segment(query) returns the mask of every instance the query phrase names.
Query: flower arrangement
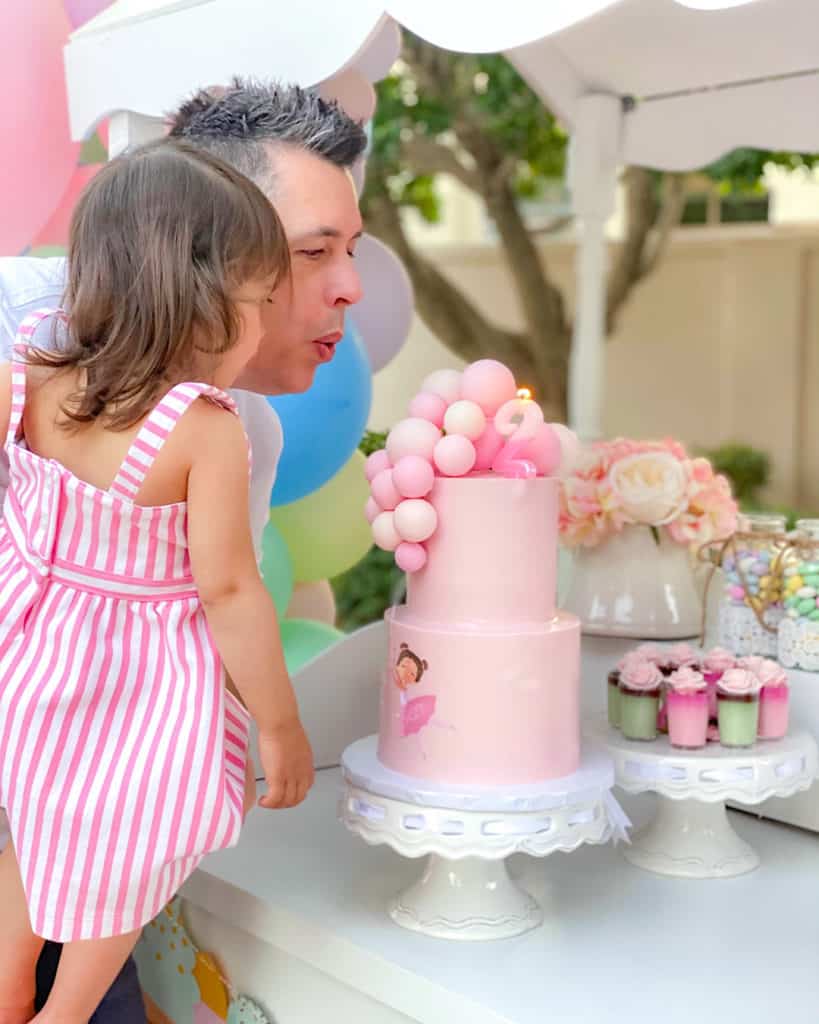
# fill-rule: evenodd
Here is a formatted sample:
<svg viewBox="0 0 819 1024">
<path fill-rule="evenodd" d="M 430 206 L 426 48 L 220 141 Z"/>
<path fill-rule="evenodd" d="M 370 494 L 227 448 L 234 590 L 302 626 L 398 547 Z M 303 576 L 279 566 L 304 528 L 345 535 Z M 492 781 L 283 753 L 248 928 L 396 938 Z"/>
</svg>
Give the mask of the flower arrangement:
<svg viewBox="0 0 819 1024">
<path fill-rule="evenodd" d="M 681 545 L 699 546 L 729 536 L 736 529 L 737 507 L 727 478 L 716 473 L 706 458 L 691 458 L 682 444 L 671 439 L 655 442 L 642 442 L 620 438 L 612 441 L 592 443 L 580 453 L 561 490 L 560 539 L 568 546 L 593 547 L 629 525 L 641 525 L 664 530 L 673 541 Z"/>
</svg>

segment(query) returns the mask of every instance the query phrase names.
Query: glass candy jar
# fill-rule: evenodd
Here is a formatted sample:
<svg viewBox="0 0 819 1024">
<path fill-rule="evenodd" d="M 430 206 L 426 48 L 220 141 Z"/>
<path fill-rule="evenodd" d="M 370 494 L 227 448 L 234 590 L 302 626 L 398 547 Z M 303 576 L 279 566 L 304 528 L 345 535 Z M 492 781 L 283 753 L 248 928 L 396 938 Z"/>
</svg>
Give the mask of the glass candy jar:
<svg viewBox="0 0 819 1024">
<path fill-rule="evenodd" d="M 781 664 L 791 668 L 799 668 L 811 671 L 819 671 L 819 519 L 801 519 L 797 521 L 791 545 L 784 559 L 784 616 L 778 626 L 777 645 L 777 657 Z"/>
<path fill-rule="evenodd" d="M 751 514 L 740 517 L 739 528 L 723 558 L 724 588 L 719 607 L 719 644 L 737 655 L 777 656 L 777 628 L 784 616 L 782 562 L 787 543 L 786 518 L 780 515 Z"/>
</svg>

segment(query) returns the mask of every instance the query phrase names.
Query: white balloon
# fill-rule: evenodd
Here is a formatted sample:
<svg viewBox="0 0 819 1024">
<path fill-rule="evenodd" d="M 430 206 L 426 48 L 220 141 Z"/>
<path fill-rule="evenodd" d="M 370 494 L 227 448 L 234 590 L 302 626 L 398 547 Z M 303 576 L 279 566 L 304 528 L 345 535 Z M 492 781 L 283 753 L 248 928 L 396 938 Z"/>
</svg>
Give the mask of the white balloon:
<svg viewBox="0 0 819 1024">
<path fill-rule="evenodd" d="M 361 278 L 363 297 L 351 310 L 349 314 L 358 330 L 368 354 L 372 372 L 376 373 L 390 362 L 402 348 L 408 336 L 413 318 L 414 296 L 408 273 L 399 259 L 389 248 L 373 236 L 364 234 L 357 244 L 355 264 Z"/>
<path fill-rule="evenodd" d="M 460 434 L 472 441 L 477 440 L 484 431 L 486 424 L 486 417 L 480 406 L 476 402 L 461 399 L 455 402 L 448 407 L 444 417 L 443 425 L 447 434 Z"/>
<path fill-rule="evenodd" d="M 429 374 L 422 383 L 421 390 L 427 392 L 438 395 L 451 404 L 458 400 L 460 396 L 462 372 L 452 369 L 441 369 Z"/>
<path fill-rule="evenodd" d="M 434 533 L 437 526 L 437 512 L 431 503 L 423 499 L 407 499 L 398 506 L 393 514 L 394 526 L 400 537 L 405 541 L 418 543 L 427 539 Z"/>
<path fill-rule="evenodd" d="M 397 531 L 394 521 L 394 513 L 386 510 L 376 517 L 371 526 L 373 538 L 376 545 L 384 551 L 394 551 L 403 539 Z"/>
</svg>

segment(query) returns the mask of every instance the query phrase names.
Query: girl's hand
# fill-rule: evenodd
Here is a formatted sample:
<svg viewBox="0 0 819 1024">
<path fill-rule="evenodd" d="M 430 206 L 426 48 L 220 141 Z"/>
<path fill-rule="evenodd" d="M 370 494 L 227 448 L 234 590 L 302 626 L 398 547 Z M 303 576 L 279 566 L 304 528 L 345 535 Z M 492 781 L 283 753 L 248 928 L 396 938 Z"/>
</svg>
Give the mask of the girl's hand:
<svg viewBox="0 0 819 1024">
<path fill-rule="evenodd" d="M 313 754 L 307 737 L 299 720 L 295 719 L 271 732 L 259 733 L 258 740 L 259 753 L 268 789 L 258 802 L 261 807 L 272 809 L 294 807 L 303 801 L 314 782 Z"/>
</svg>

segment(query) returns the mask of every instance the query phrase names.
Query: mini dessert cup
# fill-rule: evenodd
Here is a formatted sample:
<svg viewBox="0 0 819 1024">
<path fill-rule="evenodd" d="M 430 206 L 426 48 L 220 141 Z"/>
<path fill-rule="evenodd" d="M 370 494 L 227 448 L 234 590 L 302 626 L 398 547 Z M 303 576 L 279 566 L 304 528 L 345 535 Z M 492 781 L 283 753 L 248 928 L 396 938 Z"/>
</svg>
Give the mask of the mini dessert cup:
<svg viewBox="0 0 819 1024">
<path fill-rule="evenodd" d="M 709 718 L 710 722 L 716 722 L 718 714 L 717 707 L 717 684 L 726 670 L 736 667 L 736 660 L 734 655 L 725 648 L 715 647 L 705 655 L 702 661 L 701 671 L 707 684 L 707 688 L 709 707 Z"/>
<path fill-rule="evenodd" d="M 649 741 L 655 739 L 657 734 L 657 720 L 662 679 L 661 671 L 653 663 L 645 661 L 629 662 L 621 671 L 619 684 L 620 694 L 620 725 L 623 736 L 628 739 Z"/>
<path fill-rule="evenodd" d="M 687 667 L 682 667 L 670 676 L 667 683 L 666 698 L 669 739 L 672 746 L 681 749 L 699 749 L 706 745 L 709 718 L 708 711 L 709 707 L 707 685 L 701 673 Z"/>
<path fill-rule="evenodd" d="M 752 746 L 756 742 L 759 716 L 759 692 L 761 685 L 757 677 L 745 669 L 737 668 L 726 671 L 721 678 L 717 688 L 720 742 L 722 746 L 735 748 Z"/>
<path fill-rule="evenodd" d="M 614 669 L 608 673 L 607 680 L 607 712 L 609 725 L 613 728 L 620 729 L 620 706 L 621 702 L 619 686 L 620 673 L 619 669 Z"/>
<path fill-rule="evenodd" d="M 758 738 L 770 740 L 782 739 L 788 731 L 789 705 L 789 688 L 786 671 L 777 663 L 768 659 L 760 668 L 758 676 L 762 685 L 760 692 L 759 707 Z"/>
<path fill-rule="evenodd" d="M 783 738 L 787 734 L 789 715 L 789 686 L 785 683 L 777 686 L 764 685 L 760 691 L 759 704 L 758 737 L 765 740 L 774 740 Z"/>
</svg>

